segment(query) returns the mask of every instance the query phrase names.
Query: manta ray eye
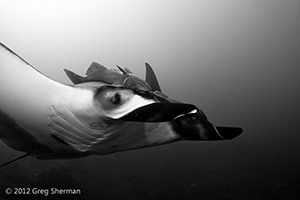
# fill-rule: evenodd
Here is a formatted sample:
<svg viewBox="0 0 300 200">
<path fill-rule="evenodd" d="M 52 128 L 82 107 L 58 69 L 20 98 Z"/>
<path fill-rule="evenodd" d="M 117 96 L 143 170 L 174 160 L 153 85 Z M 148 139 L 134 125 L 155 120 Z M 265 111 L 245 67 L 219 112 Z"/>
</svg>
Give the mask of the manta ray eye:
<svg viewBox="0 0 300 200">
<path fill-rule="evenodd" d="M 124 107 L 127 103 L 131 101 L 132 97 L 134 96 L 134 92 L 132 90 L 128 89 L 119 88 L 109 87 L 105 87 L 97 93 L 95 97 L 96 103 L 100 103 L 99 106 L 100 106 L 105 110 L 120 109 Z"/>
<path fill-rule="evenodd" d="M 119 105 L 122 101 L 122 97 L 120 93 L 115 93 L 110 100 L 112 104 L 117 105 Z"/>
</svg>

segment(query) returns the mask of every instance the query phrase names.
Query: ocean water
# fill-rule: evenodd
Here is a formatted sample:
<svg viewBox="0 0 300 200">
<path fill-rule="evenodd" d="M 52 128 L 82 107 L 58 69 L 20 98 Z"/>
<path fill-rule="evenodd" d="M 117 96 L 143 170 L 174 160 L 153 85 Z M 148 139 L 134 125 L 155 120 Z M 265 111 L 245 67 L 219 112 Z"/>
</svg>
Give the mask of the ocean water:
<svg viewBox="0 0 300 200">
<path fill-rule="evenodd" d="M 290 0 L 285 1 L 275 0 L 247 1 L 198 0 L 176 1 L 62 1 L 8 1 L 0 0 L 0 41 L 9 47 L 44 74 L 59 82 L 71 84 L 61 69 L 66 68 L 83 75 L 92 61 L 98 62 L 107 67 L 114 68 L 116 64 L 131 69 L 137 76 L 144 77 L 145 73 L 144 63 L 148 61 L 154 69 L 164 92 L 172 98 L 195 104 L 205 112 L 211 122 L 217 125 L 238 126 L 244 129 L 243 134 L 233 140 L 225 141 L 202 141 L 196 142 L 186 141 L 155 147 L 113 154 L 106 156 L 91 156 L 86 158 L 71 160 L 39 160 L 28 157 L 0 169 L 0 199 L 64 199 L 68 198 L 85 200 L 108 199 L 136 200 L 165 199 L 203 200 L 220 199 L 300 199 L 300 153 L 299 149 L 300 87 L 300 32 L 299 19 L 300 2 Z M 0 141 L 0 164 L 23 154 L 13 150 Z M 76 194 L 49 194 L 56 189 L 74 189 Z M 6 194 L 7 187 L 22 195 Z M 24 194 L 29 188 L 31 195 Z"/>
</svg>

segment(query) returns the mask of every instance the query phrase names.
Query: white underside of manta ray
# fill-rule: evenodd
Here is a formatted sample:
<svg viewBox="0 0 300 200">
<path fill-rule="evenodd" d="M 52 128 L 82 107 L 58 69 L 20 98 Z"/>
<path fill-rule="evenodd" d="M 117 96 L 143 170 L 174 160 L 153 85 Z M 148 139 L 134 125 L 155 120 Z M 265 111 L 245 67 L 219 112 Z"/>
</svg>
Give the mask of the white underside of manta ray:
<svg viewBox="0 0 300 200">
<path fill-rule="evenodd" d="M 78 75 L 69 70 L 64 70 L 75 85 L 65 85 L 48 78 L 0 42 L 0 137 L 7 145 L 16 150 L 24 152 L 31 156 L 41 159 L 62 159 L 83 157 L 95 154 L 104 155 L 116 152 L 164 144 L 181 140 L 218 140 L 231 139 L 241 134 L 242 129 L 235 127 L 216 127 L 209 122 L 203 112 L 193 105 L 170 99 L 162 93 L 155 75 L 150 65 L 146 64 L 146 81 L 133 75 L 129 69 L 108 69 L 94 61 L 87 71 L 84 77 Z"/>
</svg>

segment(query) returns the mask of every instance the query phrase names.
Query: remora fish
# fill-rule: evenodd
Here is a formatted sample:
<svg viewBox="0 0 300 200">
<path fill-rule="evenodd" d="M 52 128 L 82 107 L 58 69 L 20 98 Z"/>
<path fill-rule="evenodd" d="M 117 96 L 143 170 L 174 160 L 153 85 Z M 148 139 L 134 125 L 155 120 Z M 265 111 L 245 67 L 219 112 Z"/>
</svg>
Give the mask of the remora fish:
<svg viewBox="0 0 300 200">
<path fill-rule="evenodd" d="M 64 159 L 84 157 L 95 154 L 100 155 L 105 155 L 117 152 L 164 144 L 182 140 L 221 140 L 234 138 L 242 133 L 242 129 L 237 127 L 216 127 L 210 123 L 204 113 L 194 105 L 172 100 L 162 93 L 156 77 L 151 67 L 146 62 L 146 81 L 134 76 L 129 69 L 118 67 L 118 70 L 108 69 L 94 61 L 83 77 L 68 70 L 64 69 L 68 76 L 75 85 L 67 85 L 59 83 L 45 76 L 6 46 L 0 43 L 0 138 L 9 146 L 18 151 L 27 152 L 23 157 L 30 155 L 39 159 Z"/>
</svg>

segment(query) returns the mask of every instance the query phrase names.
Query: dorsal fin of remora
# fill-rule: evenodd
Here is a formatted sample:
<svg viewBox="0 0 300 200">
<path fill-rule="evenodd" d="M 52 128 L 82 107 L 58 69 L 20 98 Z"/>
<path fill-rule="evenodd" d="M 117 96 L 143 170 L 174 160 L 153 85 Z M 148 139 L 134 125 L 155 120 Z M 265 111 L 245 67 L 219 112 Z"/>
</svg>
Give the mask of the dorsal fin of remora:
<svg viewBox="0 0 300 200">
<path fill-rule="evenodd" d="M 93 73 L 100 74 L 105 73 L 107 70 L 107 68 L 100 64 L 96 62 L 92 62 L 92 63 L 88 69 L 85 74 L 86 75 L 88 76 L 90 74 L 95 74 Z"/>
<path fill-rule="evenodd" d="M 125 75 L 127 75 L 128 74 L 125 69 L 122 68 L 117 65 L 116 65 L 119 70 Z"/>
<path fill-rule="evenodd" d="M 118 68 L 124 75 L 133 74 L 131 70 L 127 68 L 128 67 L 123 68 L 117 65 L 116 65 Z"/>
<path fill-rule="evenodd" d="M 145 63 L 146 69 L 146 81 L 151 87 L 153 91 L 160 91 L 161 93 L 161 89 L 160 87 L 156 76 L 151 66 L 147 63 Z"/>
<path fill-rule="evenodd" d="M 83 77 L 67 69 L 63 69 L 66 74 L 69 78 L 74 84 L 78 84 L 82 82 Z"/>
<path fill-rule="evenodd" d="M 111 84 L 117 81 L 122 82 L 123 82 L 126 77 L 126 75 L 125 75 L 120 72 L 117 71 L 119 70 L 108 69 L 99 63 L 93 62 L 92 63 L 88 69 L 85 74 L 86 76 L 83 77 L 69 70 L 65 69 L 64 70 L 67 75 L 74 84 L 77 84 L 85 82 L 99 81 Z"/>
<path fill-rule="evenodd" d="M 92 63 L 86 72 L 85 76 L 81 76 L 69 70 L 65 69 L 64 70 L 67 75 L 74 84 L 78 84 L 86 82 L 99 81 L 110 84 L 120 85 L 124 85 L 126 87 L 138 89 L 144 91 L 149 91 L 149 90 L 161 92 L 157 79 L 153 70 L 150 65 L 146 62 L 146 81 L 142 80 L 139 78 L 133 75 L 131 71 L 127 68 L 121 68 L 117 64 L 118 70 L 114 69 L 109 69 L 98 63 L 92 61 Z"/>
</svg>

